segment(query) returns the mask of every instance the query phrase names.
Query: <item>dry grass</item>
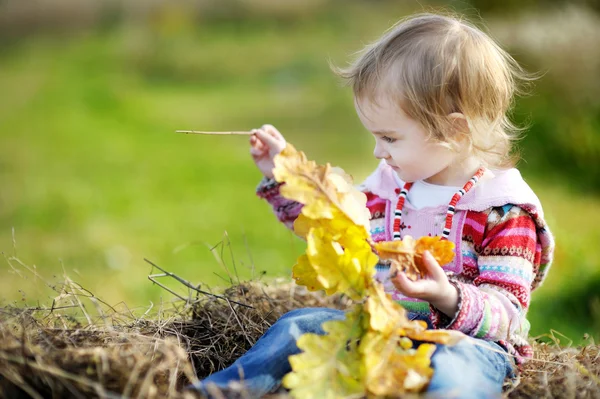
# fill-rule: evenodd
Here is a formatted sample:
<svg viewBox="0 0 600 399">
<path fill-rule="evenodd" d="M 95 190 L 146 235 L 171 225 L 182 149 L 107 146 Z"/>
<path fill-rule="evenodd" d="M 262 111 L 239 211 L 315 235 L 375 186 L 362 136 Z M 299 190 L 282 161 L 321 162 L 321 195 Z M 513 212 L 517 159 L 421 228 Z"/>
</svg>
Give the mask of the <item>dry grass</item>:
<svg viewBox="0 0 600 399">
<path fill-rule="evenodd" d="M 36 398 L 57 397 L 76 398 L 103 397 L 107 398 L 128 397 L 148 398 L 159 397 L 182 398 L 195 396 L 182 389 L 188 384 L 228 365 L 247 350 L 282 313 L 298 307 L 325 306 L 344 309 L 350 303 L 342 297 L 326 297 L 321 294 L 308 292 L 284 280 L 270 285 L 263 283 L 245 283 L 229 288 L 220 298 L 212 295 L 199 295 L 193 299 L 177 302 L 169 309 L 163 308 L 150 317 L 147 313 L 135 317 L 130 311 L 119 311 L 106 305 L 67 278 L 51 309 L 6 307 L 0 313 L 0 398 Z M 597 346 L 591 343 L 584 347 L 560 347 L 556 338 L 553 344 L 536 343 L 536 359 L 525 366 L 519 384 L 506 395 L 511 398 L 600 398 L 600 355 Z M 81 301 L 92 301 L 97 307 L 97 316 L 91 316 Z"/>
</svg>

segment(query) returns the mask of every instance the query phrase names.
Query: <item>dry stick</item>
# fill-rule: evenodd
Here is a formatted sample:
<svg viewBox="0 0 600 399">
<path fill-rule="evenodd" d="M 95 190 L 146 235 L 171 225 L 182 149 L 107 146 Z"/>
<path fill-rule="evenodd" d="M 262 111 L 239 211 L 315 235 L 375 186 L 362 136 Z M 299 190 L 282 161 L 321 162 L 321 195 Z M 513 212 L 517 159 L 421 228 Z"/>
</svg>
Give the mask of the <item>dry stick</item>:
<svg viewBox="0 0 600 399">
<path fill-rule="evenodd" d="M 252 135 L 253 133 L 249 131 L 234 131 L 212 132 L 202 131 L 188 130 L 177 130 L 176 133 L 192 134 L 209 135 Z"/>
<path fill-rule="evenodd" d="M 167 277 L 169 276 L 165 273 L 159 273 L 161 274 L 157 274 L 147 275 L 148 279 L 162 288 L 166 290 L 180 299 L 184 301 L 188 301 L 189 299 L 182 296 L 178 294 L 164 285 L 155 280 L 155 278 L 160 277 Z"/>
<path fill-rule="evenodd" d="M 227 300 L 227 303 L 233 314 L 245 337 L 250 346 L 253 346 L 254 344 L 249 338 L 243 325 L 237 314 L 237 313 L 232 306 L 230 300 Z"/>
<path fill-rule="evenodd" d="M 23 310 L 32 311 L 47 311 L 51 312 L 54 310 L 64 309 L 71 308 L 76 308 L 79 306 L 75 305 L 67 305 L 63 306 L 54 306 L 50 308 L 44 307 L 33 307 L 23 308 Z"/>
<path fill-rule="evenodd" d="M 79 296 L 76 292 L 76 288 L 73 283 L 71 279 L 66 276 L 66 271 L 65 274 L 65 282 L 68 283 L 69 287 L 71 291 L 71 296 L 73 296 L 74 297 L 76 302 L 80 308 L 81 308 L 82 312 L 87 320 L 89 326 L 93 325 L 93 323 L 83 304 L 79 298 Z M 64 268 L 63 266 L 63 270 L 64 272 Z"/>
<path fill-rule="evenodd" d="M 229 277 L 229 283 L 234 286 L 234 282 L 228 269 L 224 261 L 223 262 L 224 241 L 222 240 L 214 246 L 209 249 L 217 261 L 220 266 L 222 267 Z M 219 245 L 221 250 L 221 254 L 217 253 L 216 250 Z M 222 277 L 217 274 L 215 271 L 215 274 L 220 277 Z M 226 282 L 227 280 L 223 278 Z"/>
<path fill-rule="evenodd" d="M 181 278 L 173 273 L 167 271 L 144 257 L 144 261 L 155 267 L 161 271 L 168 276 L 175 279 L 187 287 L 197 292 L 205 295 L 210 296 L 230 302 L 249 308 L 253 309 L 253 306 L 232 300 L 222 296 L 204 291 L 197 288 L 187 281 Z M 149 279 L 155 283 L 157 282 L 149 277 Z M 180 295 L 174 294 L 178 296 L 183 299 Z M 170 289 L 169 291 L 173 293 Z M 157 283 L 158 285 L 162 285 Z"/>
</svg>

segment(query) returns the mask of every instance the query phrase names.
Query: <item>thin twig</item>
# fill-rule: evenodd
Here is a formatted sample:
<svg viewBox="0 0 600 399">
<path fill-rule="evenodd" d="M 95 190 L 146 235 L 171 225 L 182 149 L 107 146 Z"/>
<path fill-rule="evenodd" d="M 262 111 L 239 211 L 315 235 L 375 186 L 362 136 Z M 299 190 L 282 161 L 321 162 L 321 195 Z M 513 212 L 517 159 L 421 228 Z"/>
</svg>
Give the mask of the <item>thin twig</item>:
<svg viewBox="0 0 600 399">
<path fill-rule="evenodd" d="M 12 235 L 13 253 L 13 257 L 17 258 L 16 240 L 15 233 L 15 229 L 13 225 L 12 230 Z"/>
<path fill-rule="evenodd" d="M 23 310 L 32 311 L 47 311 L 51 313 L 55 310 L 62 309 L 72 308 L 76 308 L 79 306 L 75 305 L 67 305 L 63 306 L 53 306 L 52 308 L 42 307 L 33 307 L 23 308 Z"/>
<path fill-rule="evenodd" d="M 234 303 L 238 305 L 253 309 L 253 307 L 249 305 L 243 303 L 228 299 L 228 298 L 201 290 L 194 286 L 192 284 L 178 276 L 173 273 L 167 271 L 149 260 L 145 258 L 143 259 L 152 266 L 158 269 L 168 276 L 174 278 L 182 284 L 191 289 L 197 292 L 205 295 L 210 296 L 230 302 Z M 167 289 L 170 292 L 184 300 L 186 299 L 178 295 L 173 293 L 172 291 Z M 149 277 L 150 280 L 156 283 L 156 281 Z M 163 288 L 166 288 L 160 284 Z"/>
<path fill-rule="evenodd" d="M 77 304 L 86 318 L 89 326 L 93 325 L 93 323 L 83 304 L 79 298 L 79 296 L 76 292 L 76 287 L 72 280 L 67 276 L 64 264 L 61 263 L 65 280 L 65 285 L 69 287 L 70 292 L 66 296 L 70 296 L 75 299 Z M 73 302 L 72 298 L 71 300 L 72 304 Z"/>
<path fill-rule="evenodd" d="M 252 135 L 253 133 L 249 131 L 233 131 L 211 132 L 205 131 L 185 130 L 177 130 L 176 133 L 192 134 L 209 135 Z"/>
<path fill-rule="evenodd" d="M 167 277 L 168 275 L 163 273 L 161 274 L 156 274 L 147 276 L 149 280 L 176 296 L 180 299 L 184 301 L 188 301 L 188 298 L 186 298 L 178 294 L 174 291 L 162 284 L 155 280 L 156 277 Z"/>
<path fill-rule="evenodd" d="M 231 277 L 231 274 L 227 267 L 227 266 L 223 260 L 222 261 L 223 257 L 224 245 L 223 240 L 222 240 L 212 247 L 209 247 L 209 249 L 217 261 L 217 262 L 224 270 L 229 278 L 229 279 L 228 283 L 232 285 L 235 283 Z M 220 255 L 217 251 L 217 248 L 219 248 L 220 246 Z M 224 279 L 223 277 L 219 276 L 225 280 L 227 283 L 227 279 Z"/>
<path fill-rule="evenodd" d="M 231 300 L 227 299 L 227 303 L 235 318 L 242 331 L 243 334 L 250 346 L 253 346 L 254 344 L 249 338 L 246 331 L 237 314 L 237 313 L 232 306 L 230 301 Z"/>
</svg>

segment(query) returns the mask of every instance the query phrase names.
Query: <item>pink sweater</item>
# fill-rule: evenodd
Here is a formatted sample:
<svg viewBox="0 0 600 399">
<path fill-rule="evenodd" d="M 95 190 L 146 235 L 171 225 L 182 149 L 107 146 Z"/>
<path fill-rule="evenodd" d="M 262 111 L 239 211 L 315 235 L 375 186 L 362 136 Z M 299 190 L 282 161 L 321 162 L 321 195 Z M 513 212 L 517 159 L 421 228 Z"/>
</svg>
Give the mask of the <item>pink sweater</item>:
<svg viewBox="0 0 600 399">
<path fill-rule="evenodd" d="M 409 311 L 427 315 L 435 328 L 455 329 L 474 337 L 498 342 L 516 357 L 518 363 L 532 356 L 532 350 L 527 340 L 529 325 L 526 316 L 530 301 L 530 294 L 544 279 L 552 260 L 554 245 L 552 236 L 544 220 L 541 206 L 538 199 L 515 168 L 505 171 L 494 171 L 493 179 L 483 180 L 463 196 L 457 204 L 449 239 L 456 244 L 454 261 L 444 267 L 451 282 L 457 287 L 459 294 L 459 311 L 451 319 L 427 302 L 406 297 L 397 291 L 388 278 L 389 266 L 381 263 L 376 266 L 376 279 L 384 284 L 386 291 Z M 392 169 L 383 162 L 359 187 L 367 196 L 367 206 L 371 213 L 371 236 L 374 241 L 391 241 L 394 212 L 398 199 L 396 192 L 399 185 Z M 410 235 L 414 237 L 441 235 L 448 206 L 430 207 L 417 210 L 407 201 L 403 209 L 401 236 Z M 256 192 L 271 204 L 278 219 L 291 228 L 302 207 L 299 203 L 285 199 L 279 193 L 279 183 L 264 179 Z"/>
</svg>

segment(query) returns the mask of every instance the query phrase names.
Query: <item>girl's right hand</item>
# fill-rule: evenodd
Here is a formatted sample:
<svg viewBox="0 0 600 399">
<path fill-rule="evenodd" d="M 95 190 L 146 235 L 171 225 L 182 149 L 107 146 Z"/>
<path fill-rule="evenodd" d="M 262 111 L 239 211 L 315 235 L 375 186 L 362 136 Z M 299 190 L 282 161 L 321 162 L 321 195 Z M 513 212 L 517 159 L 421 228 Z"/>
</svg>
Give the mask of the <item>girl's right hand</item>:
<svg viewBox="0 0 600 399">
<path fill-rule="evenodd" d="M 274 157 L 282 151 L 286 145 L 286 141 L 279 131 L 273 125 L 264 125 L 259 129 L 253 129 L 250 139 L 250 152 L 255 163 L 264 176 L 273 179 Z"/>
</svg>

